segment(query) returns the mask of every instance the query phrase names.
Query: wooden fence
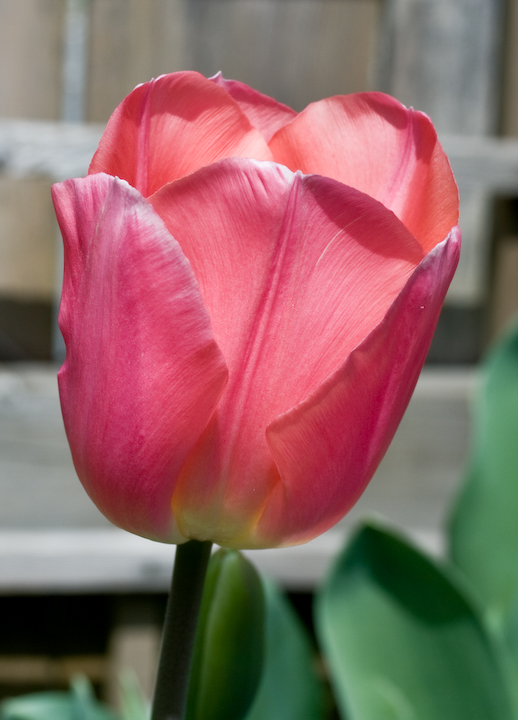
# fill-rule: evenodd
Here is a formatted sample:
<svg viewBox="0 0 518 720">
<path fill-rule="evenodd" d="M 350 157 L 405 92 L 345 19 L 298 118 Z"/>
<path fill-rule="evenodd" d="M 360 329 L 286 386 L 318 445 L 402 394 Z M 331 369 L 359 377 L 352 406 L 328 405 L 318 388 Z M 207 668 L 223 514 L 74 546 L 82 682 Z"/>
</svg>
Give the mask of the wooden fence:
<svg viewBox="0 0 518 720">
<path fill-rule="evenodd" d="M 379 88 L 430 114 L 441 135 L 470 136 L 475 155 L 481 156 L 475 140 L 484 136 L 518 137 L 518 42 L 518 0 L 376 0 L 0 0 L 0 119 L 103 124 L 120 99 L 137 84 L 166 71 L 195 68 L 208 76 L 221 69 L 224 75 L 240 79 L 298 109 L 322 96 Z M 48 196 L 50 178 L 34 171 L 15 178 L 9 170 L 9 135 L 0 136 L 0 156 L 5 165 L 0 177 L 0 297 L 51 302 L 56 288 L 56 231 Z M 495 190 L 481 172 L 462 187 L 464 247 L 461 265 L 449 296 L 449 302 L 474 306 L 485 302 L 490 274 L 491 205 Z M 516 150 L 513 144 L 503 151 L 508 165 Z M 455 139 L 449 138 L 448 147 L 457 155 Z M 518 182 L 507 192 L 518 194 Z"/>
<path fill-rule="evenodd" d="M 493 199 L 518 195 L 518 0 L 385 0 L 0 0 L 0 358 L 20 356 L 20 307 L 45 308 L 49 318 L 59 282 L 57 230 L 49 197 L 50 182 L 85 173 L 104 124 L 114 107 L 135 84 L 167 71 L 186 69 L 238 78 L 298 109 L 323 96 L 379 88 L 428 113 L 437 126 L 461 188 L 464 245 L 460 270 L 448 299 L 452 306 L 474 309 L 487 305 L 491 264 Z M 108 529 L 75 480 L 61 424 L 53 369 L 4 368 L 0 374 L 0 476 L 2 480 L 0 550 L 0 595 L 38 593 L 139 592 L 165 589 L 171 561 L 168 548 Z M 387 457 L 358 510 L 376 508 L 435 548 L 440 544 L 439 523 L 462 470 L 467 440 L 467 400 L 474 378 L 469 371 L 423 375 L 413 402 Z M 73 661 L 47 656 L 15 657 L 0 651 L 0 686 L 45 685 L 50 677 L 63 682 L 76 667 L 113 687 L 113 669 L 132 665 L 148 690 L 156 648 L 156 624 L 138 625 L 128 619 L 128 605 L 123 604 L 112 628 L 109 653 Z M 309 546 L 257 555 L 256 560 L 287 586 L 312 587 L 341 541 L 342 526 Z M 518 308 L 518 221 L 511 217 L 500 228 L 498 303 L 507 309 Z M 38 321 L 25 331 L 32 339 L 40 326 Z"/>
</svg>

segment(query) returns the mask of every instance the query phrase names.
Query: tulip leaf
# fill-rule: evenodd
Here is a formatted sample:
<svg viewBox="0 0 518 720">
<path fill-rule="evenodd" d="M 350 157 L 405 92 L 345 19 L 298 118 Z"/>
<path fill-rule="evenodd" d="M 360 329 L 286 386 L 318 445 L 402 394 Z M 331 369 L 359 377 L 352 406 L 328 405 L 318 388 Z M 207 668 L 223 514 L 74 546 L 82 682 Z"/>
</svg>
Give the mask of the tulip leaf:
<svg viewBox="0 0 518 720">
<path fill-rule="evenodd" d="M 129 671 L 125 671 L 120 674 L 119 679 L 120 692 L 119 693 L 119 699 L 121 720 L 147 720 L 150 716 L 150 707 L 143 694 L 135 674 Z"/>
<path fill-rule="evenodd" d="M 254 698 L 262 673 L 264 637 L 264 601 L 262 583 L 252 564 L 238 551 L 221 549 L 210 560 L 203 596 L 193 658 L 187 705 L 187 720 L 243 720 Z"/>
<path fill-rule="evenodd" d="M 84 676 L 78 676 L 72 680 L 70 692 L 52 691 L 33 693 L 3 701 L 0 705 L 0 720 L 115 720 L 115 716 L 109 709 L 98 702 L 94 695 L 90 682 Z"/>
<path fill-rule="evenodd" d="M 453 513 L 450 529 L 450 538 L 452 559 L 467 577 L 480 596 L 490 620 L 501 627 L 514 622 L 512 615 L 518 608 L 518 369 L 518 324 L 491 352 L 482 366 L 482 381 L 475 407 L 471 457 L 464 487 Z"/>
<path fill-rule="evenodd" d="M 339 707 L 348 720 L 511 720 L 512 714 L 500 652 L 450 571 L 441 568 L 401 538 L 373 524 L 366 524 L 356 535 L 339 559 L 325 584 L 317 604 L 317 622 L 322 645 L 325 651 Z"/>
<path fill-rule="evenodd" d="M 73 720 L 72 709 L 72 702 L 69 693 L 65 692 L 38 692 L 19 697 L 13 698 L 3 701 L 0 705 L 0 720 Z"/>
<path fill-rule="evenodd" d="M 79 675 L 72 679 L 71 685 L 72 707 L 74 720 L 115 720 L 114 714 L 107 708 L 101 705 L 95 698 L 91 684 L 85 676 Z"/>
<path fill-rule="evenodd" d="M 264 582 L 266 605 L 266 629 L 264 666 L 260 685 L 250 712 L 246 715 L 246 720 L 321 720 L 324 714 L 325 700 L 323 684 L 315 670 L 315 657 L 308 634 L 289 602 L 279 591 L 272 582 Z"/>
</svg>

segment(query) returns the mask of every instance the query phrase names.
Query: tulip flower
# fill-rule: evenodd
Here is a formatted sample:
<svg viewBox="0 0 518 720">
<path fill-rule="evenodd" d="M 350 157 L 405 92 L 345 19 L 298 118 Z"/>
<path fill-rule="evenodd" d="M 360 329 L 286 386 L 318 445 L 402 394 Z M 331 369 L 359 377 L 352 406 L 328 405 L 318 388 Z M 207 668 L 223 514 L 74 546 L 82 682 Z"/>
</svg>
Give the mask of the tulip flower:
<svg viewBox="0 0 518 720">
<path fill-rule="evenodd" d="M 89 495 L 107 517 L 129 531 L 164 542 L 213 541 L 226 547 L 259 548 L 303 543 L 328 529 L 343 517 L 361 495 L 387 449 L 416 385 L 459 254 L 458 194 L 451 170 L 429 118 L 380 93 L 363 93 L 324 99 L 298 113 L 238 82 L 181 71 L 138 86 L 112 114 L 86 178 L 72 179 L 53 187 L 54 202 L 65 245 L 65 270 L 60 322 L 68 353 L 58 379 L 64 420 L 76 470 Z"/>
</svg>

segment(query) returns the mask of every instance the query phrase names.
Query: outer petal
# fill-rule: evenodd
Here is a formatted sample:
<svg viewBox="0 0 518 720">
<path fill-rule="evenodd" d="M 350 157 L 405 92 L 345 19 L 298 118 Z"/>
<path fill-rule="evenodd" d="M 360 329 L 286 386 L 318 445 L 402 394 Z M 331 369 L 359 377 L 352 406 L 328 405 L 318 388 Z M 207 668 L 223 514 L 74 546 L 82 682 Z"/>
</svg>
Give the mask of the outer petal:
<svg viewBox="0 0 518 720">
<path fill-rule="evenodd" d="M 262 517 L 246 542 L 256 546 L 288 545 L 307 541 L 331 527 L 352 507 L 364 490 L 388 447 L 412 394 L 435 328 L 444 296 L 457 265 L 460 249 L 460 231 L 455 227 L 450 237 L 434 249 L 417 268 L 383 320 L 346 360 L 342 367 L 307 400 L 272 423 L 267 430 L 268 443 L 281 476 L 267 501 Z"/>
<path fill-rule="evenodd" d="M 238 81 L 225 79 L 220 72 L 210 79 L 225 90 L 237 103 L 252 125 L 259 130 L 267 142 L 277 131 L 296 117 L 297 113 L 289 107 L 269 97 Z"/>
<path fill-rule="evenodd" d="M 213 332 L 230 370 L 229 384 L 211 422 L 187 461 L 174 495 L 173 506 L 183 533 L 200 539 L 211 538 L 222 544 L 240 546 L 240 537 L 256 522 L 279 475 L 266 442 L 265 429 L 275 418 L 304 400 L 340 367 L 346 357 L 382 319 L 423 256 L 421 247 L 391 212 L 368 196 L 325 177 L 295 175 L 275 164 L 236 159 L 227 160 L 167 186 L 150 199 L 190 261 L 211 318 Z"/>
<path fill-rule="evenodd" d="M 89 169 L 89 173 L 104 172 L 125 179 L 144 196 L 150 195 L 163 185 L 224 157 L 240 156 L 270 159 L 271 154 L 262 135 L 251 124 L 228 93 L 196 72 L 180 72 L 163 76 L 135 88 L 117 108 L 111 117 Z"/>
<path fill-rule="evenodd" d="M 58 377 L 65 425 L 76 469 L 88 493 L 104 514 L 116 524 L 135 533 L 164 541 L 182 541 L 172 521 L 170 502 L 178 472 L 192 447 L 208 422 L 227 380 L 226 366 L 210 330 L 209 319 L 189 265 L 178 246 L 150 205 L 124 181 L 101 174 L 54 185 L 53 196 L 65 244 L 65 273 L 60 322 L 67 348 L 67 359 Z"/>
<path fill-rule="evenodd" d="M 299 169 L 306 173 L 316 173 L 334 178 L 373 196 L 396 214 L 427 251 L 443 240 L 458 220 L 458 193 L 448 161 L 437 139 L 436 133 L 429 119 L 422 113 L 406 108 L 395 99 L 381 93 L 360 93 L 330 98 L 311 104 L 290 123 L 279 130 L 269 143 L 275 160 L 294 170 Z"/>
</svg>

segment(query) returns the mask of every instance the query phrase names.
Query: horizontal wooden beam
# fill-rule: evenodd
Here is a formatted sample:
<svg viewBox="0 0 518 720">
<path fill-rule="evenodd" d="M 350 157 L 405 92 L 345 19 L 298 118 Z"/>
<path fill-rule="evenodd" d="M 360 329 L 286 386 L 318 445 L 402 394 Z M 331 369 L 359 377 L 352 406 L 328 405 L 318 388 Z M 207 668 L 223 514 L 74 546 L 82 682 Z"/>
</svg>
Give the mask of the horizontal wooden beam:
<svg viewBox="0 0 518 720">
<path fill-rule="evenodd" d="M 174 547 L 152 542 L 113 528 L 94 506 L 82 488 L 73 468 L 61 418 L 54 367 L 42 365 L 9 365 L 0 369 L 0 580 L 0 593 L 158 592 L 167 591 L 174 557 Z M 321 580 L 327 568 L 358 520 L 367 515 L 379 513 L 433 551 L 441 550 L 441 526 L 462 475 L 468 443 L 468 403 L 476 382 L 476 372 L 469 368 L 425 368 L 392 445 L 360 501 L 339 525 L 313 542 L 293 548 L 250 551 L 249 556 L 261 569 L 289 588 L 310 588 Z"/>
<path fill-rule="evenodd" d="M 0 683 L 12 685 L 36 684 L 44 686 L 68 684 L 77 674 L 85 674 L 91 681 L 105 683 L 108 673 L 108 658 L 103 655 L 88 655 L 51 657 L 43 655 L 0 655 Z"/>
<path fill-rule="evenodd" d="M 462 191 L 474 188 L 481 188 L 491 194 L 510 193 L 518 193 L 518 140 L 493 137 L 465 136 L 460 135 L 441 136 L 441 142 L 449 159 L 462 195 Z"/>
<path fill-rule="evenodd" d="M 72 177 L 85 175 L 104 128 L 101 124 L 62 123 L 22 120 L 0 120 L 0 167 L 3 171 L 16 177 L 45 176 L 57 181 Z M 458 182 L 461 187 L 482 187 L 491 192 L 518 192 L 518 140 L 480 136 L 446 135 L 441 137 L 441 141 L 453 167 Z"/>
<path fill-rule="evenodd" d="M 16 178 L 39 176 L 47 177 L 54 181 L 61 181 L 70 177 L 78 177 L 86 174 L 91 159 L 96 149 L 104 128 L 102 125 L 22 120 L 0 120 L 0 170 Z"/>
<path fill-rule="evenodd" d="M 152 542 L 117 529 L 109 530 L 90 529 L 72 530 L 0 531 L 0 594 L 87 593 L 168 592 L 175 553 L 175 546 Z M 249 551 L 244 552 L 260 571 L 290 590 L 310 590 L 322 581 L 333 559 L 341 548 L 350 529 L 339 526 L 307 544 L 289 548 Z M 427 550 L 435 554 L 441 551 L 441 539 L 438 532 L 415 529 L 411 534 L 414 540 Z"/>
</svg>

